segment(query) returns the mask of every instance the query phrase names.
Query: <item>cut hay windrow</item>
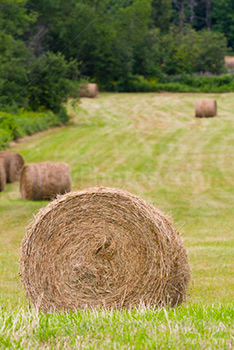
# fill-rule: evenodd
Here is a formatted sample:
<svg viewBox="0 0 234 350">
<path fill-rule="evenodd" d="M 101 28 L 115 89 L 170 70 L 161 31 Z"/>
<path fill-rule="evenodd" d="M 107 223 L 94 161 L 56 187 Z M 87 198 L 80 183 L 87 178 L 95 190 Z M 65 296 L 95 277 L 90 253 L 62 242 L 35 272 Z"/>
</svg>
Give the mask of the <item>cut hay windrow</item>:
<svg viewBox="0 0 234 350">
<path fill-rule="evenodd" d="M 6 174 L 4 160 L 0 158 L 0 192 L 5 191 L 6 183 Z"/>
<path fill-rule="evenodd" d="M 86 85 L 82 85 L 80 88 L 80 96 L 83 97 L 96 98 L 98 95 L 98 85 L 93 83 L 90 83 Z"/>
<path fill-rule="evenodd" d="M 185 300 L 190 279 L 190 270 L 186 251 L 178 233 L 173 227 L 171 220 L 160 211 L 143 200 L 123 190 L 103 187 L 96 187 L 89 189 L 70 193 L 60 196 L 41 210 L 35 218 L 22 242 L 20 264 L 21 276 L 29 301 L 37 308 L 45 312 L 91 308 L 129 308 L 143 305 L 150 306 L 177 306 Z"/>
<path fill-rule="evenodd" d="M 195 116 L 201 118 L 206 118 L 213 117 L 217 116 L 217 103 L 215 99 L 203 99 L 205 100 L 200 100 L 196 101 L 195 106 Z"/>
<path fill-rule="evenodd" d="M 43 163 L 30 163 L 25 165 L 22 170 L 20 182 L 20 190 L 22 199 L 33 200 L 47 200 L 54 199 L 57 194 L 63 194 L 71 190 L 71 184 L 70 169 L 67 163 L 59 163 L 45 162 Z"/>
<path fill-rule="evenodd" d="M 1 151 L 0 154 L 0 159 L 2 159 L 3 160 L 6 174 L 6 179 L 8 183 L 10 183 L 21 180 L 20 179 L 21 171 L 23 167 L 24 163 L 24 159 L 23 158 L 20 154 L 16 153 L 13 153 L 5 151 Z"/>
</svg>

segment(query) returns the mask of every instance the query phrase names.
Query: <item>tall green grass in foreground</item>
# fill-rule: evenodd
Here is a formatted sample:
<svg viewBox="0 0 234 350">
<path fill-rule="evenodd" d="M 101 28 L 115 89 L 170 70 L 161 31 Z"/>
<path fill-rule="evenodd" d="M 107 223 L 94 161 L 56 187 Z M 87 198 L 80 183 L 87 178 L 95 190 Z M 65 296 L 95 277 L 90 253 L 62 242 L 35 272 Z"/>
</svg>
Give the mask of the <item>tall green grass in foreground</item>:
<svg viewBox="0 0 234 350">
<path fill-rule="evenodd" d="M 21 152 L 27 162 L 51 161 L 65 161 L 69 163 L 72 172 L 73 190 L 98 185 L 103 185 L 123 188 L 149 201 L 165 212 L 171 214 L 187 248 L 193 276 L 188 303 L 175 310 L 165 311 L 148 310 L 131 312 L 122 311 L 110 313 L 106 312 L 82 312 L 60 315 L 31 314 L 27 312 L 27 302 L 18 275 L 19 246 L 27 227 L 34 215 L 46 202 L 21 201 L 17 183 L 7 185 L 7 191 L 0 194 L 0 277 L 0 303 L 3 308 L 0 324 L 1 344 L 0 348 L 79 348 L 174 349 L 221 349 L 234 349 L 234 331 L 233 326 L 234 308 L 233 301 L 234 281 L 233 277 L 234 255 L 234 115 L 234 94 L 211 95 L 193 94 L 101 94 L 97 100 L 83 99 L 82 104 L 75 107 L 69 104 L 68 108 L 74 119 L 70 126 L 49 131 L 33 137 L 25 143 L 18 145 L 13 151 Z M 196 99 L 205 97 L 218 98 L 219 117 L 208 119 L 195 119 L 194 114 L 194 103 Z"/>
<path fill-rule="evenodd" d="M 233 349 L 234 343 L 234 319 L 233 306 L 204 306 L 200 304 L 195 304 L 190 306 L 171 310 L 157 310 L 109 311 L 86 311 L 82 312 L 45 315 L 34 312 L 30 313 L 23 310 L 12 312 L 3 310 L 0 314 L 0 321 L 1 325 L 0 342 L 2 348 L 27 349 L 208 349 Z"/>
</svg>

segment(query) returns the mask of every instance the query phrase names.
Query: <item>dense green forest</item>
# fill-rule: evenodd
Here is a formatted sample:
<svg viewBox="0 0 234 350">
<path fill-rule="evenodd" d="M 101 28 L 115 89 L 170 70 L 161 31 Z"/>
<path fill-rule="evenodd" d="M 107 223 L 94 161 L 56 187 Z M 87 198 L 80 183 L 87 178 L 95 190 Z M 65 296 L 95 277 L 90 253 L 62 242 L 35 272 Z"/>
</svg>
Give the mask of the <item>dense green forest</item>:
<svg viewBox="0 0 234 350">
<path fill-rule="evenodd" d="M 213 77 L 225 73 L 224 56 L 230 53 L 234 45 L 234 0 L 65 0 L 0 0 L 0 108 L 6 110 L 10 105 L 38 110 L 42 107 L 58 113 L 62 102 L 77 92 L 77 81 L 84 79 L 96 82 L 104 89 L 110 91 L 158 91 L 163 88 L 173 91 L 208 91 L 229 91 L 233 89 L 232 76 Z M 197 73 L 202 77 L 198 80 L 193 78 Z M 214 75 L 207 80 L 207 75 Z"/>
</svg>

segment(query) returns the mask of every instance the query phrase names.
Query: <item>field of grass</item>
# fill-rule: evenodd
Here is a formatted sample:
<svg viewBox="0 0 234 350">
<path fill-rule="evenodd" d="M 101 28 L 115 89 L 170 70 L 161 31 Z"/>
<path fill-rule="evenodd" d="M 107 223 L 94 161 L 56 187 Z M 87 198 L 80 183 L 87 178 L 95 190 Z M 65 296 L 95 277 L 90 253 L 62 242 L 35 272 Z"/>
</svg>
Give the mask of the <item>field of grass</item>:
<svg viewBox="0 0 234 350">
<path fill-rule="evenodd" d="M 29 348 L 52 349 L 56 348 L 107 349 L 169 349 L 211 349 L 215 348 L 234 349 L 234 304 L 233 300 L 234 288 L 233 268 L 234 262 L 234 94 L 209 95 L 218 99 L 219 117 L 208 119 L 195 119 L 194 114 L 194 101 L 208 95 L 196 94 L 155 94 L 101 94 L 98 99 L 83 99 L 80 106 L 70 102 L 68 108 L 72 117 L 72 125 L 48 131 L 32 138 L 12 149 L 22 154 L 27 162 L 52 161 L 65 161 L 69 163 L 72 172 L 73 190 L 99 185 L 103 185 L 123 188 L 146 199 L 173 217 L 176 226 L 180 231 L 188 252 L 193 277 L 188 304 L 180 307 L 175 311 L 142 310 L 133 312 L 80 312 L 76 314 L 52 315 L 39 315 L 27 312 L 27 301 L 18 276 L 19 268 L 18 263 L 20 243 L 33 216 L 46 202 L 21 201 L 17 183 L 7 185 L 7 191 L 0 194 L 0 273 L 1 277 L 0 292 L 0 301 L 2 308 L 0 319 L 0 348 Z"/>
</svg>

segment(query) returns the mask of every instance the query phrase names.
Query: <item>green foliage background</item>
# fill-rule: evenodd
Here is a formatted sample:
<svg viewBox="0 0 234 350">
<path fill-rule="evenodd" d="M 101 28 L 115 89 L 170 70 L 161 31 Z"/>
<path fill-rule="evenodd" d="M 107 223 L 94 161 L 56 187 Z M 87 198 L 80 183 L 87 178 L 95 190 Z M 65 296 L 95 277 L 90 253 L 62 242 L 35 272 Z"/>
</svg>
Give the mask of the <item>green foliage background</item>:
<svg viewBox="0 0 234 350">
<path fill-rule="evenodd" d="M 224 56 L 231 53 L 234 36 L 234 6 L 232 1 L 206 0 L 126 0 L 66 0 L 0 0 L 0 110 L 10 113 L 18 108 L 30 111 L 50 110 L 57 114 L 60 122 L 68 122 L 68 117 L 62 105 L 70 97 L 77 97 L 79 93 L 79 82 L 84 80 L 98 83 L 101 90 L 120 92 L 158 92 L 162 90 L 177 92 L 228 92 L 234 89 L 233 76 L 224 66 Z M 1 144 L 7 144 L 9 129 L 1 127 Z"/>
<path fill-rule="evenodd" d="M 97 1 L 85 0 L 16 0 L 1 0 L 0 5 L 0 108 L 4 109 L 12 105 L 36 110 L 42 106 L 57 113 L 61 105 L 69 96 L 77 94 L 78 88 L 76 82 L 84 78 L 98 83 L 102 89 L 113 91 L 159 91 L 161 87 L 148 84 L 140 90 L 141 84 L 132 87 L 132 80 L 139 80 L 139 75 L 144 80 L 156 80 L 163 84 L 167 81 L 165 88 L 171 91 L 194 91 L 196 83 L 185 87 L 183 81 L 177 81 L 177 85 L 171 85 L 170 77 L 176 75 L 189 75 L 197 80 L 196 73 L 207 72 L 216 76 L 225 73 L 224 57 L 233 45 L 234 33 L 234 6 L 232 1 L 206 0 L 131 0 L 101 0 Z M 230 91 L 233 87 L 224 84 L 222 90 Z M 207 84 L 214 87 L 213 80 Z"/>
</svg>

